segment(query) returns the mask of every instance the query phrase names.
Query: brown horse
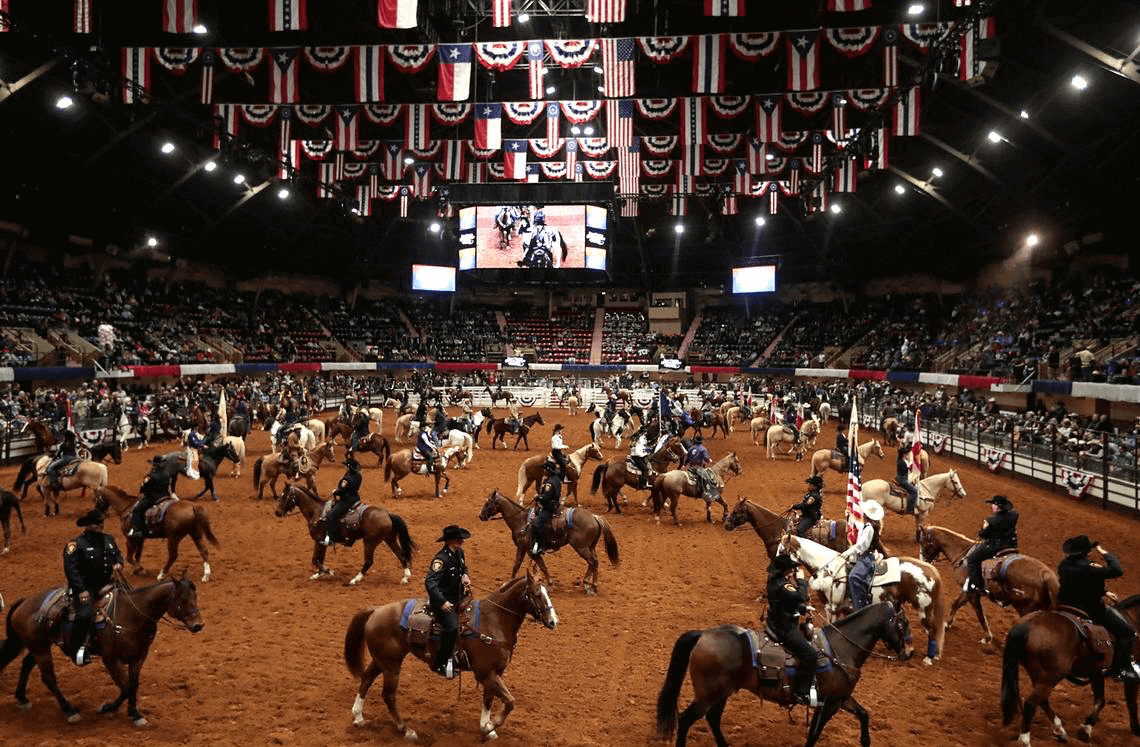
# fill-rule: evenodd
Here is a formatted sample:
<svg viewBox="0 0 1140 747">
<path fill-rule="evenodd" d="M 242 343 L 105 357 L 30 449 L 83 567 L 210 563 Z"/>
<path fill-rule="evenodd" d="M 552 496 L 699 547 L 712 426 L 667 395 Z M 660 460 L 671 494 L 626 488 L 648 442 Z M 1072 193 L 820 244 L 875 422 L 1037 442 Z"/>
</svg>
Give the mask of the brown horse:
<svg viewBox="0 0 1140 747">
<path fill-rule="evenodd" d="M 203 571 L 202 582 L 209 582 L 212 572 L 209 562 L 209 552 L 206 541 L 218 548 L 219 543 L 214 534 L 206 511 L 202 506 L 174 499 L 161 515 L 161 522 L 154 526 L 148 522 L 144 537 L 130 536 L 132 508 L 139 499 L 116 486 L 109 486 L 95 492 L 95 507 L 102 511 L 110 510 L 120 518 L 122 532 L 126 538 L 126 562 L 134 565 L 133 574 L 142 575 L 146 573 L 140 563 L 145 538 L 165 538 L 167 542 L 167 562 L 155 579 L 160 581 L 167 577 L 178 556 L 178 547 L 183 538 L 189 534 L 203 559 Z"/>
<path fill-rule="evenodd" d="M 897 418 L 893 417 L 888 417 L 883 419 L 881 429 L 884 435 L 884 442 L 887 447 L 897 447 L 899 444 L 900 428 Z"/>
<path fill-rule="evenodd" d="M 1004 724 L 1009 724 L 1020 708 L 1021 716 L 1019 743 L 1025 747 L 1030 746 L 1030 725 L 1038 706 L 1052 722 L 1052 732 L 1059 741 L 1067 741 L 1067 734 L 1060 719 L 1049 704 L 1049 697 L 1056 685 L 1065 679 L 1078 684 L 1091 683 L 1094 699 L 1093 710 L 1086 716 L 1078 736 L 1083 741 L 1090 742 L 1093 729 L 1105 704 L 1105 670 L 1111 664 L 1113 650 L 1094 651 L 1087 640 L 1068 617 L 1057 611 L 1039 610 L 1025 616 L 1013 626 L 1007 636 L 1003 655 L 1001 702 Z M 1140 723 L 1137 718 L 1137 693 L 1140 687 L 1134 682 L 1125 684 L 1125 697 L 1130 717 L 1130 727 L 1133 734 L 1140 737 Z M 1140 620 L 1140 595 L 1134 595 L 1116 606 L 1135 626 Z M 1033 687 L 1031 693 L 1022 704 L 1019 688 L 1019 667 L 1025 668 Z M 1133 651 L 1134 657 L 1140 646 L 1135 644 Z"/>
<path fill-rule="evenodd" d="M 811 459 L 812 469 L 811 476 L 820 475 L 829 469 L 842 473 L 846 468 L 845 464 L 847 455 L 840 455 L 839 451 L 828 449 L 820 449 L 815 452 Z M 856 451 L 858 455 L 859 463 L 862 466 L 868 456 L 874 455 L 881 459 L 885 456 L 883 449 L 877 440 L 871 440 L 857 447 Z"/>
<path fill-rule="evenodd" d="M 357 575 L 349 581 L 347 585 L 358 585 L 372 566 L 376 547 L 383 541 L 387 544 L 404 568 L 400 584 L 407 584 L 411 574 L 410 563 L 415 547 L 403 518 L 381 507 L 361 503 L 350 510 L 343 527 L 341 544 L 350 547 L 358 539 L 364 540 L 364 563 Z M 285 487 L 278 501 L 275 513 L 280 518 L 285 516 L 294 508 L 298 508 L 305 519 L 314 543 L 312 563 L 316 570 L 309 579 L 315 580 L 325 575 L 331 576 L 334 572 L 324 564 L 327 547 L 322 542 L 327 533 L 325 500 L 314 492 L 291 483 Z"/>
<path fill-rule="evenodd" d="M 724 527 L 728 532 L 746 523 L 750 524 L 763 543 L 770 559 L 774 560 L 781 540 L 784 535 L 795 530 L 794 524 L 789 517 L 774 512 L 745 498 L 740 498 L 730 514 L 724 520 Z M 833 521 L 824 519 L 808 530 L 808 538 L 842 553 L 848 546 L 846 520 Z"/>
<path fill-rule="evenodd" d="M 792 690 L 778 679 L 762 679 L 753 661 L 749 638 L 765 636 L 734 625 L 722 625 L 717 627 L 687 631 L 678 638 L 674 646 L 664 683 L 657 700 L 656 715 L 657 739 L 667 741 L 676 730 L 676 747 L 684 747 L 690 727 L 702 716 L 706 719 L 718 747 L 728 745 L 719 725 L 728 698 L 740 690 L 748 690 L 759 698 L 786 707 L 793 707 Z M 866 607 L 844 619 L 823 627 L 815 637 L 825 639 L 834 665 L 817 672 L 816 682 L 821 704 L 812 713 L 805 747 L 815 745 L 826 725 L 840 708 L 852 713 L 859 721 L 861 746 L 871 745 L 868 712 L 852 697 L 863 666 L 880 639 L 902 660 L 914 653 L 907 642 L 910 636 L 906 615 L 896 611 L 892 604 L 884 602 Z M 694 700 L 677 718 L 677 703 L 687 670 L 692 684 Z"/>
<path fill-rule="evenodd" d="M 377 469 L 391 456 L 391 447 L 387 438 L 378 433 L 369 433 L 368 435 L 361 438 L 358 442 L 355 454 L 373 453 L 378 456 Z"/>
<path fill-rule="evenodd" d="M 605 519 L 581 508 L 573 508 L 562 512 L 553 518 L 548 531 L 550 543 L 549 551 L 554 551 L 566 545 L 570 546 L 587 562 L 587 569 L 582 580 L 583 592 L 596 595 L 599 564 L 595 548 L 599 539 L 603 539 L 608 559 L 616 567 L 619 563 L 618 547 L 610 526 Z M 512 577 L 518 572 L 524 556 L 533 543 L 531 523 L 528 518 L 529 510 L 519 505 L 498 491 L 492 491 L 479 514 L 480 520 L 487 521 L 496 514 L 501 515 L 511 532 L 517 551 L 512 573 Z M 532 557 L 549 585 L 551 580 L 541 554 Z"/>
<path fill-rule="evenodd" d="M 722 432 L 722 437 L 727 438 L 730 427 L 723 413 L 719 410 L 714 410 L 709 413 L 709 425 L 705 426 L 704 423 L 703 413 L 697 409 L 690 409 L 690 417 L 693 423 L 693 427 L 696 435 L 702 435 L 702 429 L 706 427 L 711 428 L 710 438 L 715 436 L 718 430 Z"/>
<path fill-rule="evenodd" d="M 483 707 L 480 722 L 481 735 L 487 739 L 497 738 L 497 731 L 514 707 L 514 699 L 501 678 L 511 660 L 518 638 L 518 630 L 528 615 L 552 631 L 558 625 L 558 618 L 545 586 L 528 572 L 526 576 L 512 579 L 486 597 L 472 602 L 472 608 L 478 611 L 476 627 L 468 632 L 462 631 L 455 650 L 466 656 L 466 668 L 473 672 L 477 683 L 483 688 Z M 345 635 L 344 659 L 351 673 L 361 681 L 352 709 L 355 725 L 364 725 L 363 708 L 366 695 L 377 676 L 383 673 L 383 697 L 398 732 L 410 741 L 416 739 L 416 733 L 407 726 L 397 709 L 397 693 L 402 663 L 409 653 L 430 664 L 435 660 L 436 645 L 412 644 L 409 640 L 409 631 L 400 625 L 405 608 L 419 609 L 427 604 L 424 599 L 406 599 L 363 610 L 352 618 Z M 499 715 L 491 713 L 495 697 L 503 703 Z M 365 667 L 363 653 L 366 646 L 372 660 Z"/>
<path fill-rule="evenodd" d="M 566 488 L 565 494 L 567 501 L 573 496 L 574 505 L 578 505 L 577 490 L 577 483 L 587 462 L 592 459 L 601 460 L 604 456 L 598 447 L 591 442 L 570 453 L 567 458 L 569 463 L 562 481 Z M 521 504 L 524 500 L 526 490 L 533 484 L 538 485 L 544 476 L 544 465 L 549 457 L 545 455 L 538 455 L 527 458 L 520 466 L 518 476 L 518 488 L 515 499 Z"/>
<path fill-rule="evenodd" d="M 416 460 L 412 457 L 419 453 L 412 449 L 403 449 L 390 455 L 385 462 L 384 477 L 385 481 L 390 483 L 393 496 L 399 496 L 403 492 L 397 483 L 405 477 L 411 474 L 428 475 L 427 466 L 423 460 Z M 461 447 L 451 447 L 438 451 L 435 458 L 433 474 L 435 483 L 435 497 L 439 498 L 448 491 L 450 484 L 450 477 L 446 471 L 446 466 L 449 460 L 456 455 Z M 441 494 L 440 479 L 444 480 L 444 485 Z"/>
<path fill-rule="evenodd" d="M 606 512 L 613 510 L 618 514 L 622 513 L 617 500 L 622 488 L 627 486 L 636 489 L 639 485 L 639 476 L 629 469 L 626 457 L 618 456 L 595 468 L 590 490 L 591 495 L 595 495 L 600 487 L 607 504 Z M 673 462 L 680 463 L 685 453 L 685 448 L 680 438 L 674 436 L 670 438 L 662 448 L 649 457 L 647 461 L 654 472 L 659 474 L 667 471 Z M 655 474 L 647 478 L 651 487 Z"/>
<path fill-rule="evenodd" d="M 22 514 L 18 496 L 8 490 L 0 489 L 0 526 L 2 526 L 4 540 L 3 547 L 0 551 L 0 555 L 8 555 L 11 537 L 10 520 L 11 511 L 15 511 L 19 520 L 22 532 L 26 535 L 27 531 Z"/>
<path fill-rule="evenodd" d="M 59 443 L 59 439 L 56 435 L 55 431 L 47 424 L 41 421 L 34 419 L 28 419 L 24 426 L 24 430 L 30 430 L 34 438 L 36 452 L 40 454 L 47 452 L 49 449 Z"/>
<path fill-rule="evenodd" d="M 1056 572 L 1036 558 L 1014 552 L 996 559 L 1003 569 L 999 577 L 985 578 L 985 588 L 989 598 L 1002 606 L 1011 606 L 1021 617 L 1034 610 L 1051 610 L 1056 608 L 1059 590 L 1059 580 Z M 920 541 L 920 557 L 927 562 L 933 562 L 941 553 L 951 562 L 960 589 L 968 574 L 966 556 L 977 541 L 943 527 L 929 526 L 922 530 Z M 968 602 L 973 606 L 984 635 L 979 643 L 988 644 L 993 637 L 981 604 L 982 595 L 978 592 L 961 592 L 951 607 L 945 628 L 951 629 L 958 610 Z"/>
<path fill-rule="evenodd" d="M 698 478 L 687 470 L 671 470 L 656 477 L 650 496 L 656 521 L 659 523 L 662 508 L 668 501 L 674 523 L 678 526 L 682 526 L 676 514 L 678 500 L 681 494 L 701 499 L 702 488 Z M 742 474 L 742 465 L 734 452 L 730 452 L 710 468 L 722 489 L 731 477 Z M 722 520 L 728 515 L 728 505 L 722 496 L 715 500 L 723 509 Z M 712 523 L 710 499 L 706 499 L 706 522 Z"/>
<path fill-rule="evenodd" d="M 503 390 L 500 388 L 496 391 L 494 391 L 487 385 L 483 391 L 487 394 L 491 401 L 491 406 L 495 408 L 497 401 L 503 401 L 504 405 L 508 405 L 516 399 L 514 395 L 511 392 Z"/>
<path fill-rule="evenodd" d="M 524 443 L 526 450 L 529 450 L 529 442 L 527 436 L 534 425 L 545 425 L 541 412 L 537 412 L 525 417 L 520 424 L 513 449 L 517 449 L 520 441 Z M 500 441 L 506 449 L 505 438 L 512 427 L 505 420 L 495 419 L 492 415 L 487 419 L 486 432 L 492 435 L 491 449 L 494 449 L 496 441 Z"/>
<path fill-rule="evenodd" d="M 342 416 L 338 414 L 325 420 L 325 440 L 335 443 L 337 436 L 342 437 L 348 444 L 354 430 L 354 423 L 347 420 Z M 353 422 L 357 416 L 362 414 L 366 419 L 369 415 L 365 412 L 357 411 L 353 416 Z"/>
<path fill-rule="evenodd" d="M 98 706 L 97 713 L 115 712 L 126 700 L 128 715 L 136 726 L 145 726 L 148 722 L 136 707 L 140 672 L 156 634 L 159 620 L 168 614 L 195 634 L 205 627 L 199 613 L 195 586 L 184 578 L 178 580 L 170 579 L 138 589 L 115 588 L 106 609 L 107 624 L 94 630 L 95 649 L 119 690 L 118 698 Z M 20 709 L 31 707 L 25 691 L 32 667 L 39 666 L 42 681 L 56 698 L 69 723 L 77 723 L 81 718 L 79 711 L 70 704 L 59 689 L 56 681 L 51 648 L 53 644 L 63 644 L 70 632 L 64 615 L 44 620 L 40 613 L 46 599 L 55 593 L 66 593 L 66 589 L 51 589 L 17 600 L 7 615 L 7 637 L 0 651 L 0 671 L 15 659 L 26 646 L 28 653 L 23 659 L 15 694 Z"/>
<path fill-rule="evenodd" d="M 276 484 L 278 477 L 284 475 L 289 464 L 284 453 L 259 457 L 254 464 L 253 483 L 257 490 L 257 498 L 262 499 L 264 486 L 269 484 L 273 498 L 277 500 Z M 302 455 L 300 462 L 299 476 L 305 480 L 310 490 L 316 491 L 314 476 L 324 461 L 335 462 L 335 454 L 332 443 L 325 441 L 314 450 Z"/>
</svg>

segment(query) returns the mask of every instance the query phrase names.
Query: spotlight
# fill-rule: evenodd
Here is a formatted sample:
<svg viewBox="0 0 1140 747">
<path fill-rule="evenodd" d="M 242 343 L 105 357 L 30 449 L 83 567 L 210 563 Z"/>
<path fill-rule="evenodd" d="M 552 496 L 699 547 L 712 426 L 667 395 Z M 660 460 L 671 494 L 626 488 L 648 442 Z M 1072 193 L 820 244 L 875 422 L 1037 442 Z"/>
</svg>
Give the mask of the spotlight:
<svg viewBox="0 0 1140 747">
<path fill-rule="evenodd" d="M 676 234 L 680 234 L 684 233 L 685 228 L 683 223 L 677 222 L 674 226 L 674 230 Z"/>
<path fill-rule="evenodd" d="M 907 14 L 911 16 L 915 16 L 919 15 L 923 13 L 925 9 L 924 5 L 920 3 L 914 3 L 907 7 Z"/>
<path fill-rule="evenodd" d="M 1020 112 L 1020 114 L 1021 118 L 1025 119 L 1029 119 L 1030 116 L 1028 111 L 1024 109 L 1023 108 Z"/>
<path fill-rule="evenodd" d="M 602 93 L 606 92 L 605 91 L 605 87 L 602 85 L 598 85 L 597 88 L 598 91 Z"/>
<path fill-rule="evenodd" d="M 150 247 L 156 247 L 158 244 L 158 239 L 152 236 L 147 238 L 147 245 Z"/>
<path fill-rule="evenodd" d="M 1028 247 L 1036 246 L 1039 242 L 1039 238 L 1037 234 L 1031 232 L 1026 238 L 1025 242 Z"/>
<path fill-rule="evenodd" d="M 406 165 L 410 165 L 414 164 L 415 160 L 412 156 L 405 156 L 403 160 L 404 164 Z"/>
<path fill-rule="evenodd" d="M 529 14 L 525 13 L 521 13 L 517 15 L 517 20 L 521 23 L 527 23 L 530 19 Z"/>
<path fill-rule="evenodd" d="M 161 147 L 161 152 L 165 154 L 171 154 L 175 149 L 175 145 L 170 141 L 164 143 Z"/>
<path fill-rule="evenodd" d="M 277 194 L 278 198 L 283 200 L 289 197 L 289 190 L 283 187 L 278 190 Z"/>
<path fill-rule="evenodd" d="M 897 194 L 901 195 L 905 194 L 905 187 L 901 184 L 895 184 L 894 190 Z"/>
<path fill-rule="evenodd" d="M 355 206 L 350 209 L 350 212 L 354 215 L 360 215 L 360 209 Z"/>
<path fill-rule="evenodd" d="M 602 74 L 604 69 L 600 66 L 596 65 L 594 66 L 593 67 L 593 71 L 598 74 Z"/>
<path fill-rule="evenodd" d="M 1088 82 L 1085 78 L 1078 74 L 1077 74 L 1072 77 L 1070 82 L 1073 87 L 1078 90 L 1085 90 L 1088 86 Z"/>
<path fill-rule="evenodd" d="M 755 224 L 758 226 L 764 226 L 766 222 L 766 218 L 762 215 L 758 215 L 755 219 Z"/>
<path fill-rule="evenodd" d="M 435 233 L 439 233 L 441 227 L 439 222 L 433 221 L 428 228 L 430 232 Z"/>
<path fill-rule="evenodd" d="M 766 160 L 770 161 L 775 160 L 776 156 L 772 153 L 767 153 L 766 156 Z"/>
<path fill-rule="evenodd" d="M 236 184 L 240 184 L 244 183 L 246 179 L 243 174 L 238 173 L 233 178 L 233 182 Z"/>
<path fill-rule="evenodd" d="M 943 170 L 938 167 L 934 167 L 932 170 L 932 178 L 941 178 L 944 174 Z"/>
<path fill-rule="evenodd" d="M 995 130 L 991 130 L 987 136 L 991 143 L 1000 143 L 1003 139 L 1000 133 Z"/>
<path fill-rule="evenodd" d="M 206 35 L 208 32 L 208 30 L 203 24 L 199 23 L 194 26 L 192 30 L 194 34 L 201 35 Z"/>
<path fill-rule="evenodd" d="M 209 172 L 213 172 L 217 167 L 217 163 L 214 161 L 208 161 L 204 167 L 205 171 Z"/>
<path fill-rule="evenodd" d="M 583 131 L 585 135 L 589 136 L 594 134 L 594 130 L 593 126 L 587 125 L 584 129 Z"/>
<path fill-rule="evenodd" d="M 555 86 L 551 85 L 546 88 L 546 93 L 549 95 L 553 95 L 556 91 L 556 90 Z"/>
<path fill-rule="evenodd" d="M 67 95 L 62 95 L 56 100 L 55 105 L 57 109 L 64 110 L 70 108 L 74 103 L 73 99 Z"/>
<path fill-rule="evenodd" d="M 577 135 L 581 133 L 581 128 L 577 125 L 573 125 L 571 128 L 571 132 L 573 135 Z"/>
<path fill-rule="evenodd" d="M 840 205 L 836 203 L 831 204 L 829 209 L 831 213 L 836 214 L 841 213 L 842 209 Z"/>
</svg>

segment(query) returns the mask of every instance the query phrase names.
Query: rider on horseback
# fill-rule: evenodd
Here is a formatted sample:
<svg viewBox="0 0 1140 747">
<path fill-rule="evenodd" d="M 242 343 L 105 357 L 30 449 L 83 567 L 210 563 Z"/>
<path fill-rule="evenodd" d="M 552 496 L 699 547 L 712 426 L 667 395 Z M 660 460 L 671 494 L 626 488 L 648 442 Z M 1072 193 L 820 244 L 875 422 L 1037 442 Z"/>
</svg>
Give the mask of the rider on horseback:
<svg viewBox="0 0 1140 747">
<path fill-rule="evenodd" d="M 796 405 L 789 402 L 784 415 L 783 424 L 793 435 L 795 444 L 799 446 L 800 440 L 800 431 L 796 423 L 797 419 Z"/>
<path fill-rule="evenodd" d="M 508 421 L 511 427 L 512 434 L 518 434 L 522 423 L 521 418 L 521 412 L 518 403 L 516 399 L 510 399 L 508 402 L 508 408 L 511 414 L 511 417 Z"/>
<path fill-rule="evenodd" d="M 997 495 L 985 502 L 991 505 L 992 515 L 984 521 L 977 535 L 981 541 L 967 553 L 966 559 L 968 575 L 962 591 L 966 593 L 986 591 L 981 571 L 982 561 L 993 557 L 1004 549 L 1017 549 L 1018 541 L 1016 529 L 1018 518 L 1018 512 L 1014 510 L 1013 505 L 1005 496 Z"/>
<path fill-rule="evenodd" d="M 329 510 L 326 519 L 326 535 L 321 543 L 326 546 L 343 540 L 342 520 L 353 505 L 360 501 L 359 491 L 362 481 L 359 462 L 350 456 L 346 456 L 344 463 L 346 471 L 332 495 L 336 501 Z"/>
<path fill-rule="evenodd" d="M 712 424 L 712 413 L 714 408 L 711 399 L 705 398 L 702 405 L 701 412 L 701 423 L 703 427 L 710 427 Z"/>
<path fill-rule="evenodd" d="M 60 472 L 65 466 L 78 459 L 77 450 L 77 434 L 73 431 L 68 429 L 63 432 L 62 440 L 57 449 L 56 458 L 47 466 L 46 473 L 52 488 L 61 489 L 61 481 Z"/>
<path fill-rule="evenodd" d="M 850 446 L 846 434 L 841 426 L 836 432 L 836 450 L 840 455 L 840 460 L 841 464 L 840 471 L 846 471 L 850 466 L 848 463 L 850 456 Z"/>
<path fill-rule="evenodd" d="M 617 406 L 617 401 L 614 395 L 611 392 L 605 406 L 605 411 L 604 415 L 607 422 L 611 424 L 616 414 Z"/>
<path fill-rule="evenodd" d="M 809 594 L 807 580 L 796 577 L 794 573 L 798 566 L 795 560 L 788 554 L 778 554 L 767 569 L 769 575 L 766 588 L 768 603 L 768 626 L 788 652 L 795 656 L 798 662 L 794 682 L 794 697 L 799 704 L 814 707 L 819 706 L 813 681 L 820 652 L 804 635 L 800 628 L 800 617 L 807 612 Z"/>
<path fill-rule="evenodd" d="M 548 475 L 536 495 L 536 501 L 538 508 L 532 532 L 534 541 L 531 550 L 531 555 L 538 555 L 545 551 L 550 545 L 548 533 L 550 523 L 559 510 L 561 502 L 560 490 L 562 475 L 562 471 L 558 464 L 549 459 L 544 466 Z"/>
<path fill-rule="evenodd" d="M 862 503 L 864 523 L 859 532 L 856 542 L 841 553 L 845 561 L 855 557 L 854 564 L 848 574 L 847 587 L 855 612 L 871 604 L 871 586 L 874 573 L 876 551 L 884 557 L 890 555 L 881 543 L 881 524 L 884 514 L 884 508 L 877 501 L 867 500 Z"/>
<path fill-rule="evenodd" d="M 899 447 L 896 463 L 896 473 L 895 482 L 908 493 L 908 498 L 905 512 L 909 514 L 914 513 L 918 495 L 918 488 L 909 481 L 909 476 L 910 464 L 905 457 L 911 453 L 911 447 L 908 445 Z"/>
<path fill-rule="evenodd" d="M 641 473 L 637 489 L 644 490 L 649 488 L 650 470 L 647 459 L 650 453 L 650 448 L 647 427 L 642 427 L 631 440 L 630 453 L 630 459 Z"/>
<path fill-rule="evenodd" d="M 438 439 L 428 424 L 422 423 L 420 429 L 420 434 L 417 443 L 417 450 L 423 455 L 427 468 L 427 474 L 433 474 L 435 470 L 435 464 L 436 450 L 439 445 Z"/>
<path fill-rule="evenodd" d="M 88 640 L 93 617 L 95 596 L 111 581 L 114 573 L 122 569 L 123 557 L 113 536 L 102 531 L 104 519 L 103 513 L 97 509 L 88 512 L 76 520 L 76 525 L 83 528 L 84 532 L 66 545 L 64 556 L 64 567 L 75 616 L 66 651 L 79 667 L 89 663 Z"/>
<path fill-rule="evenodd" d="M 429 596 L 429 603 L 435 620 L 442 629 L 434 672 L 449 679 L 455 675 L 452 657 L 458 635 L 458 608 L 463 596 L 469 592 L 470 581 L 462 547 L 464 541 L 471 536 L 469 531 L 453 524 L 445 527 L 441 536 L 437 541 L 444 542 L 444 547 L 434 556 L 425 580 L 425 587 Z"/>
<path fill-rule="evenodd" d="M 356 450 L 361 439 L 367 437 L 369 432 L 370 417 L 365 417 L 363 409 L 350 417 L 349 422 L 353 425 L 353 429 L 348 451 L 349 456 Z"/>
<path fill-rule="evenodd" d="M 823 478 L 818 475 L 812 475 L 804 481 L 813 487 L 804 494 L 800 501 L 792 506 L 789 510 L 799 510 L 800 518 L 795 531 L 796 535 L 800 537 L 806 537 L 809 530 L 819 522 L 822 516 L 823 495 L 822 497 Z"/>
<path fill-rule="evenodd" d="M 1140 682 L 1140 667 L 1132 660 L 1131 652 L 1137 633 L 1126 617 L 1114 607 L 1107 607 L 1103 601 L 1106 594 L 1105 580 L 1123 576 L 1123 567 L 1115 556 L 1085 535 L 1080 535 L 1065 540 L 1062 547 L 1065 557 L 1058 566 L 1059 588 L 1058 604 L 1076 608 L 1084 612 L 1093 623 L 1104 626 L 1114 636 L 1114 658 L 1112 664 L 1112 676 L 1127 682 Z M 1105 562 L 1104 566 L 1091 562 L 1087 554 L 1094 549 L 1101 553 Z"/>
<path fill-rule="evenodd" d="M 701 494 L 705 497 L 717 495 L 717 487 L 709 469 L 704 469 L 713 463 L 707 450 L 703 445 L 704 439 L 702 435 L 698 435 L 694 438 L 693 445 L 686 451 L 682 467 L 691 472 L 697 479 L 701 487 Z"/>
<path fill-rule="evenodd" d="M 197 480 L 200 476 L 196 468 L 198 454 L 201 450 L 206 448 L 207 444 L 205 439 L 196 426 L 191 429 L 187 436 L 187 443 L 185 455 L 186 466 L 184 470 L 185 475 L 191 479 Z"/>
<path fill-rule="evenodd" d="M 131 519 L 131 528 L 128 533 L 128 537 L 143 537 L 145 533 L 145 515 L 148 510 L 163 500 L 169 494 L 170 478 L 164 468 L 164 459 L 162 455 L 155 455 L 151 461 L 152 468 L 140 488 L 140 497 L 132 512 Z"/>
<path fill-rule="evenodd" d="M 551 443 L 551 458 L 556 462 L 563 474 L 565 474 L 568 466 L 568 460 L 564 453 L 566 447 L 563 438 L 564 425 L 560 423 L 556 423 L 552 430 Z"/>
</svg>

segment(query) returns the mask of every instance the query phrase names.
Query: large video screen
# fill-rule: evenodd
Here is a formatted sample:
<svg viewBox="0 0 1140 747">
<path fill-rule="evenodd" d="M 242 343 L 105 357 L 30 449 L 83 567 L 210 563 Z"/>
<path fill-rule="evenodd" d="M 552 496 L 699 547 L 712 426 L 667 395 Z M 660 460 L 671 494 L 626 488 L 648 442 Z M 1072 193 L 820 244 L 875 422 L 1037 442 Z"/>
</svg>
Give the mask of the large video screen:
<svg viewBox="0 0 1140 747">
<path fill-rule="evenodd" d="M 776 267 L 772 265 L 761 265 L 763 266 L 740 267 L 732 268 L 732 293 L 758 293 L 775 291 L 775 273 Z"/>
<path fill-rule="evenodd" d="M 459 217 L 459 269 L 569 269 L 578 268 L 605 269 L 608 234 L 608 212 L 605 207 L 590 205 L 554 205 L 526 204 L 522 205 L 490 205 L 462 208 Z"/>
<path fill-rule="evenodd" d="M 456 288 L 456 269 L 448 266 L 441 266 L 412 264 L 412 290 L 436 291 L 441 292 L 454 292 Z"/>
</svg>

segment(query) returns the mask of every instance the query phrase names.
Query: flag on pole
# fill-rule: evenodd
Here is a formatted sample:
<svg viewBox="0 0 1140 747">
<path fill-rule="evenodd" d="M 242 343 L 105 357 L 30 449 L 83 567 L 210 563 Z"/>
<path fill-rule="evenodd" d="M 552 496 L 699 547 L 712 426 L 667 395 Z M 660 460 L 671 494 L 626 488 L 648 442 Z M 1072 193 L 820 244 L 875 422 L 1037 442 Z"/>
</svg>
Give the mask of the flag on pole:
<svg viewBox="0 0 1140 747">
<path fill-rule="evenodd" d="M 544 59 L 545 53 L 542 41 L 535 40 L 528 42 L 527 53 L 528 77 L 528 92 L 531 99 L 544 99 L 544 82 L 545 68 Z"/>
<path fill-rule="evenodd" d="M 854 544 L 863 525 L 863 515 L 861 505 L 862 496 L 859 459 L 857 451 L 858 435 L 858 414 L 856 401 L 853 397 L 852 401 L 848 437 L 849 453 L 848 457 L 849 467 L 845 516 L 847 523 L 847 535 L 849 544 Z"/>
<path fill-rule="evenodd" d="M 476 106 L 475 119 L 475 147 L 482 150 L 496 150 L 502 147 L 501 125 L 502 103 L 484 103 Z"/>
<path fill-rule="evenodd" d="M 220 422 L 220 434 L 223 439 L 228 436 L 228 418 L 225 393 L 224 386 L 219 394 L 218 415 Z"/>
<path fill-rule="evenodd" d="M 916 466 L 920 466 L 920 455 L 922 450 L 921 433 L 920 410 L 916 408 L 915 415 L 915 419 L 914 438 L 911 447 L 912 456 Z"/>
</svg>

